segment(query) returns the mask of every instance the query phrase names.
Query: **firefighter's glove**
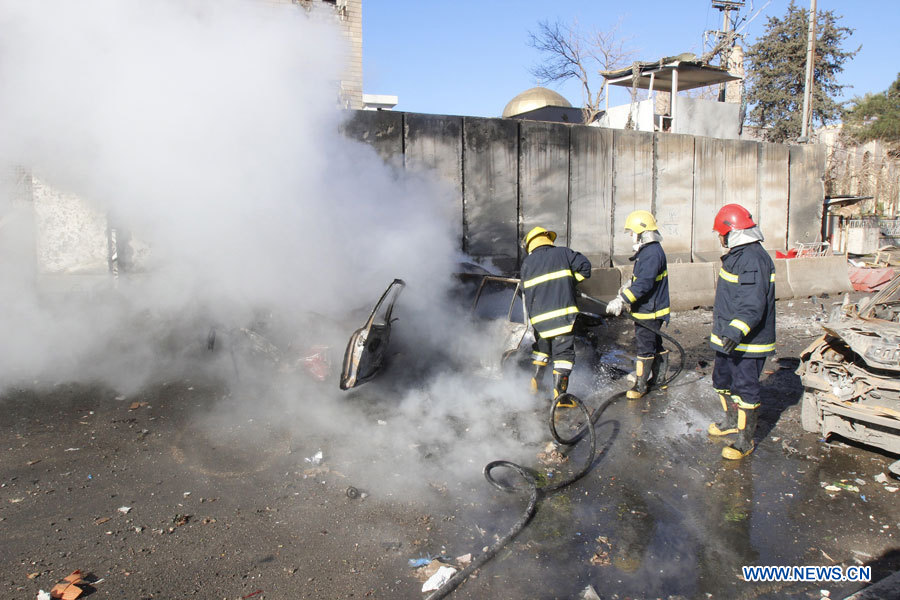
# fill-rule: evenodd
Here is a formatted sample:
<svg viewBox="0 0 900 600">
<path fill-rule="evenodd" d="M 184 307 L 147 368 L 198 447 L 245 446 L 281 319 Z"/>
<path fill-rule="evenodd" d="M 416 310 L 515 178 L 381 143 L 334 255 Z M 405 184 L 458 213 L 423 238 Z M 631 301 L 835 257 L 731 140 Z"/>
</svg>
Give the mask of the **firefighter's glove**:
<svg viewBox="0 0 900 600">
<path fill-rule="evenodd" d="M 734 350 L 738 344 L 738 342 L 728 337 L 723 337 L 722 342 L 722 352 L 726 354 L 730 354 Z"/>
<path fill-rule="evenodd" d="M 620 315 L 623 309 L 624 305 L 624 301 L 621 296 L 617 296 L 607 304 L 606 311 L 607 314 L 618 316 Z"/>
</svg>

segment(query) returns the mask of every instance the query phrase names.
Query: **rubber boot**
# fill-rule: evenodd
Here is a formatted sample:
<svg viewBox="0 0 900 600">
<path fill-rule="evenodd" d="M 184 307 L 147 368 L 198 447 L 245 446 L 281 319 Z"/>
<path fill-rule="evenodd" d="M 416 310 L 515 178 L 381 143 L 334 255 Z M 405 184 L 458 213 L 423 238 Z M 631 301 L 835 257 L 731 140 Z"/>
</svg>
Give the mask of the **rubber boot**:
<svg viewBox="0 0 900 600">
<path fill-rule="evenodd" d="M 722 406 L 725 413 L 724 419 L 718 423 L 710 423 L 708 427 L 708 434 L 714 436 L 721 436 L 738 433 L 738 406 L 731 398 L 730 393 L 726 390 L 721 390 L 718 394 Z"/>
<path fill-rule="evenodd" d="M 742 408 L 738 407 L 738 423 L 739 435 L 737 440 L 732 444 L 722 449 L 722 457 L 731 460 L 739 460 L 747 456 L 753 452 L 755 448 L 755 443 L 753 439 L 757 423 L 757 413 L 756 408 Z"/>
<path fill-rule="evenodd" d="M 626 392 L 626 397 L 630 399 L 637 399 L 642 397 L 648 392 L 648 381 L 652 372 L 652 365 L 655 357 L 651 356 L 644 357 L 638 356 L 635 361 L 635 381 L 631 389 Z"/>
<path fill-rule="evenodd" d="M 553 396 L 554 400 L 567 392 L 569 377 L 569 372 L 553 370 L 554 385 Z M 571 401 L 565 401 L 557 403 L 557 407 L 564 408 L 575 408 L 576 404 Z"/>
<path fill-rule="evenodd" d="M 536 395 L 542 391 L 542 384 L 545 372 L 548 364 L 534 363 L 534 369 L 530 386 L 531 395 Z"/>
<path fill-rule="evenodd" d="M 656 355 L 655 354 L 651 369 L 651 384 L 656 389 L 664 389 L 668 386 L 664 384 L 664 382 L 667 376 L 669 357 L 669 350 L 664 350 Z"/>
</svg>

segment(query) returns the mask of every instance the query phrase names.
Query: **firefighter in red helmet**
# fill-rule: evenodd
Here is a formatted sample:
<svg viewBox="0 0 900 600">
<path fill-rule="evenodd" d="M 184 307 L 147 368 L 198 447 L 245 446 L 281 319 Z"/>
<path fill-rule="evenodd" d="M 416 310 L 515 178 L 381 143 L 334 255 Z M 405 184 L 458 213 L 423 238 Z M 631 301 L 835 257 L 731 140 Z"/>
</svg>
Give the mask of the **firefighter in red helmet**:
<svg viewBox="0 0 900 600">
<path fill-rule="evenodd" d="M 579 310 L 576 304 L 575 285 L 591 276 L 591 264 L 585 256 L 566 247 L 552 245 L 558 235 L 542 227 L 535 227 L 528 232 L 523 241 L 527 254 L 521 266 L 521 277 L 527 312 L 535 334 L 532 356 L 532 361 L 535 368 L 531 383 L 533 393 L 538 393 L 546 369 L 552 358 L 553 364 L 554 399 L 567 391 L 569 376 L 574 365 L 575 356 L 573 326 Z M 559 404 L 560 406 L 575 407 L 574 403 Z"/>
<path fill-rule="evenodd" d="M 716 288 L 710 346 L 716 351 L 713 374 L 713 384 L 725 413 L 721 422 L 709 424 L 708 433 L 717 437 L 737 434 L 735 441 L 722 450 L 722 457 L 738 461 L 750 454 L 755 448 L 754 435 L 757 422 L 757 410 L 761 403 L 759 379 L 766 357 L 775 352 L 775 269 L 772 259 L 762 246 L 763 236 L 748 210 L 736 203 L 722 206 L 715 217 L 713 227 L 727 253 L 723 255 Z"/>
</svg>

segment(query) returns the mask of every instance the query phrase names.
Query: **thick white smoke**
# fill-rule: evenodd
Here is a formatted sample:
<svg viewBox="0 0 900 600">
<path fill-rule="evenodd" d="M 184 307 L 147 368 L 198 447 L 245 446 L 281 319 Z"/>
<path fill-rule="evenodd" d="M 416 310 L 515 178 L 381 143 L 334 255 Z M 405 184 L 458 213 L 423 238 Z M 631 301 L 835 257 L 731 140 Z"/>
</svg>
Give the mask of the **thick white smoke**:
<svg viewBox="0 0 900 600">
<path fill-rule="evenodd" d="M 431 174 L 398 171 L 385 165 L 370 147 L 343 138 L 337 100 L 344 50 L 336 24 L 311 18 L 299 7 L 246 0 L 94 0 L 90 2 L 0 0 L 0 166 L 7 174 L 22 166 L 42 182 L 78 196 L 148 249 L 131 272 L 121 273 L 116 287 L 51 294 L 41 287 L 35 207 L 4 189 L 0 231 L 0 385 L 99 380 L 128 395 L 159 378 L 192 377 L 210 365 L 233 387 L 220 409 L 240 422 L 271 420 L 305 445 L 314 439 L 338 440 L 327 460 L 357 464 L 356 482 L 408 493 L 434 479 L 479 479 L 482 464 L 495 458 L 521 459 L 527 444 L 547 437 L 524 380 L 499 382 L 474 379 L 465 365 L 499 354 L 497 332 L 468 327 L 463 314 L 445 301 L 458 259 L 459 234 L 453 198 Z M 395 276 L 408 283 L 397 304 L 391 376 L 349 397 L 336 386 L 343 345 Z M 320 346 L 330 348 L 331 373 L 324 384 L 309 376 L 301 359 Z M 205 352 L 210 327 L 217 331 L 216 353 Z M 59 278 L 75 288 L 76 274 Z M 524 411 L 514 428 L 509 416 Z"/>
<path fill-rule="evenodd" d="M 263 309 L 286 315 L 318 313 L 338 320 L 358 306 L 372 303 L 395 276 L 410 283 L 407 302 L 442 285 L 451 269 L 458 233 L 444 211 L 451 206 L 438 185 L 393 173 L 366 147 L 339 136 L 338 85 L 345 50 L 337 27 L 294 6 L 235 0 L 162 1 L 102 0 L 86 3 L 43 1 L 25 3 L 5 1 L 0 4 L 0 162 L 7 171 L 20 164 L 56 187 L 76 194 L 148 247 L 140 275 L 121 279 L 118 294 L 122 303 L 98 305 L 98 299 L 68 298 L 63 306 L 51 307 L 31 293 L 34 239 L 12 239 L 33 234 L 29 213 L 16 220 L 14 206 L 5 205 L 2 296 L 3 300 L 0 380 L 59 373 L 66 363 L 83 375 L 113 357 L 95 354 L 143 310 L 162 318 L 202 311 L 212 321 L 236 326 L 247 323 L 253 311 Z M 139 339 L 129 345 L 142 365 Z M 117 355 L 112 371 L 128 370 Z"/>
</svg>

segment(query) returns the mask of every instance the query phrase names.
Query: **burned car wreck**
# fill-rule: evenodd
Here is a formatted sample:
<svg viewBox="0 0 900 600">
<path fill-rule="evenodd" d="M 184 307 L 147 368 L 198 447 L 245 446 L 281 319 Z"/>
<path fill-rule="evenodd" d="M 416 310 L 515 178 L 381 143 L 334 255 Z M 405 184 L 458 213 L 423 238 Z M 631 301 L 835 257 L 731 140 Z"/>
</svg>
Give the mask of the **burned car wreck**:
<svg viewBox="0 0 900 600">
<path fill-rule="evenodd" d="M 272 312 L 262 311 L 248 326 L 232 328 L 219 324 L 210 326 L 206 340 L 206 350 L 211 353 L 222 351 L 230 355 L 233 374 L 238 379 L 242 378 L 243 365 L 249 365 L 248 373 L 254 371 L 266 372 L 265 365 L 282 373 L 303 372 L 312 380 L 330 384 L 335 379 L 334 366 L 338 362 L 334 343 L 346 326 L 320 314 L 312 313 L 305 315 L 300 324 L 305 340 L 299 340 L 289 334 L 296 329 L 287 327 Z M 353 332 L 345 348 L 338 383 L 341 390 L 349 390 L 375 377 L 386 363 L 391 336 L 393 308 L 405 284 L 402 279 L 393 279 L 368 314 L 364 324 Z"/>
<path fill-rule="evenodd" d="M 310 334 L 305 342 L 284 338 L 283 329 L 271 322 L 276 317 L 267 315 L 250 326 L 232 329 L 212 327 L 209 331 L 206 349 L 212 351 L 224 346 L 232 356 L 235 374 L 240 378 L 238 363 L 248 360 L 273 366 L 280 372 L 302 371 L 314 380 L 331 385 L 335 380 L 341 390 L 351 390 L 377 377 L 398 351 L 390 348 L 395 305 L 406 284 L 402 279 L 394 279 L 371 309 L 365 321 L 352 333 L 340 361 L 333 348 L 325 340 L 335 341 L 336 332 L 345 327 L 316 314 L 302 329 Z M 474 362 L 459 366 L 481 377 L 500 378 L 519 367 L 530 365 L 532 344 L 534 339 L 524 300 L 524 290 L 519 279 L 495 275 L 477 265 L 463 263 L 454 275 L 456 285 L 452 288 L 450 301 L 460 306 L 460 318 L 467 318 L 479 336 L 477 351 L 469 356 Z M 590 311 L 596 307 L 584 304 L 576 320 L 574 332 L 580 355 L 594 354 L 600 345 L 599 326 L 606 323 L 601 316 Z M 339 374 L 334 373 L 336 364 L 342 365 Z M 242 356 L 244 361 L 235 361 L 235 354 Z"/>
<path fill-rule="evenodd" d="M 804 388 L 801 410 L 802 425 L 805 430 L 826 436 L 833 434 L 894 453 L 900 453 L 900 274 L 882 290 L 853 305 L 846 296 L 842 304 L 835 306 L 829 321 L 822 326 L 826 333 L 803 351 L 797 372 Z M 900 460 L 889 467 L 895 473 L 900 474 Z"/>
</svg>

